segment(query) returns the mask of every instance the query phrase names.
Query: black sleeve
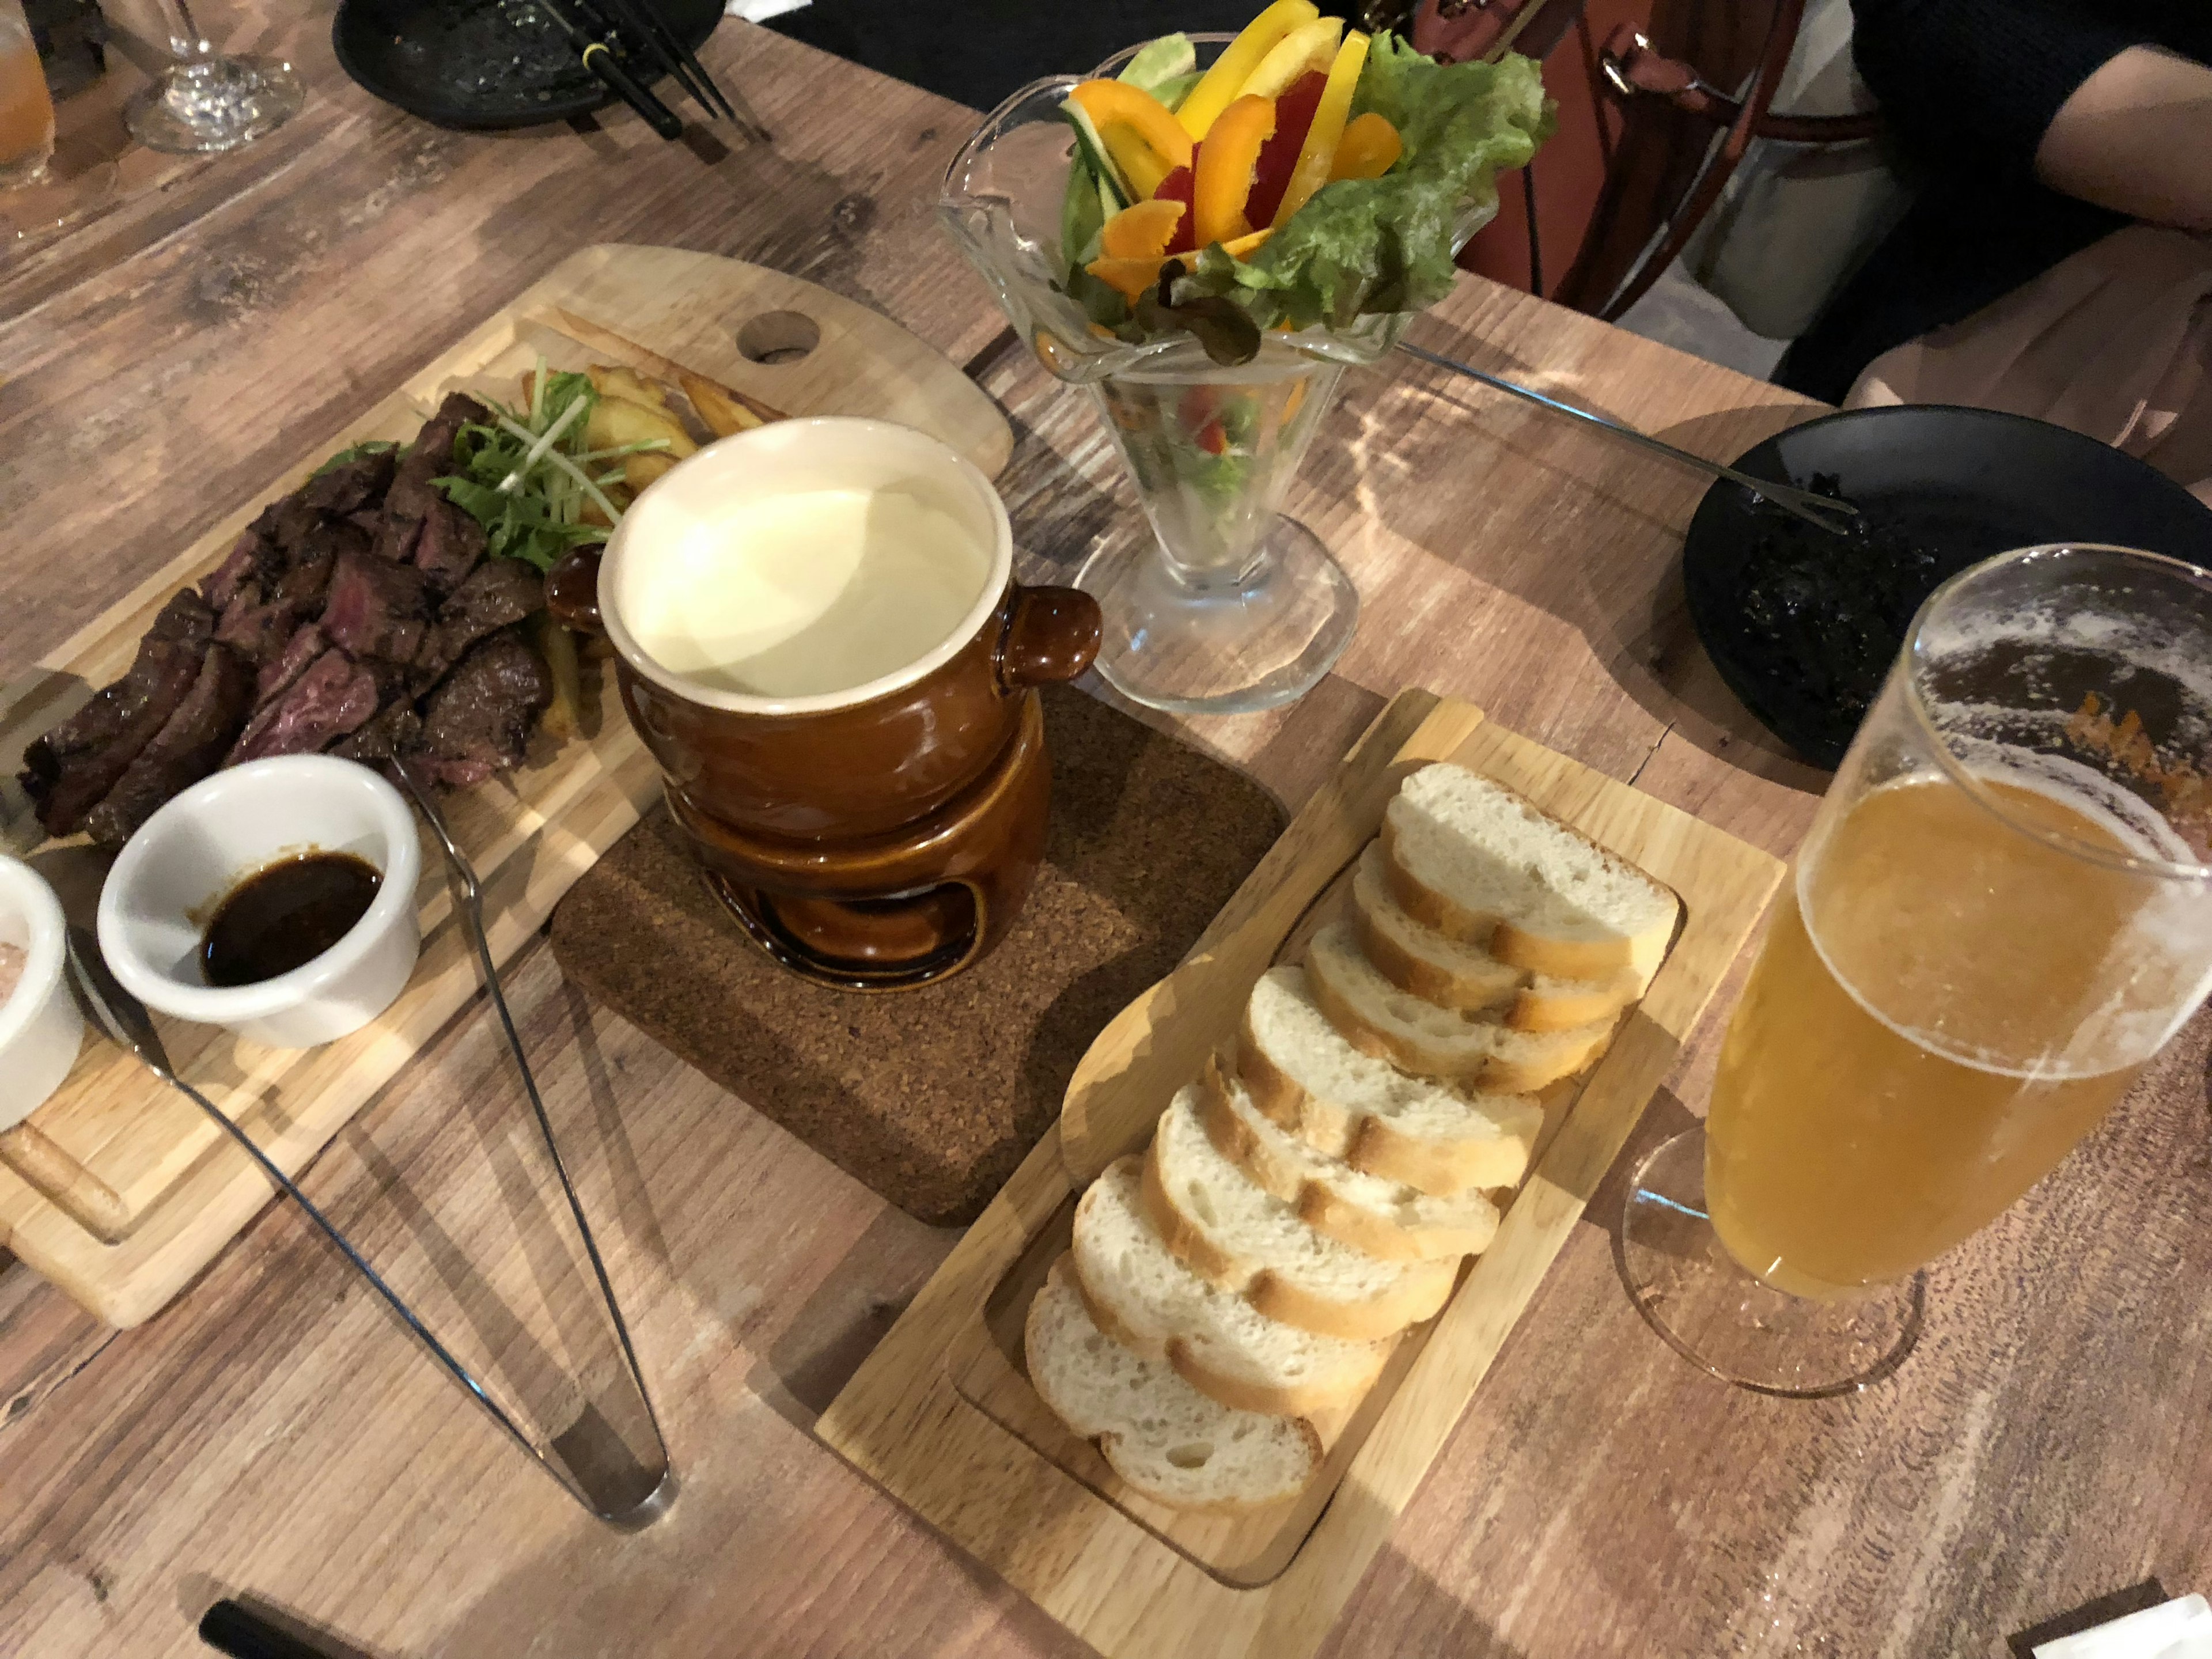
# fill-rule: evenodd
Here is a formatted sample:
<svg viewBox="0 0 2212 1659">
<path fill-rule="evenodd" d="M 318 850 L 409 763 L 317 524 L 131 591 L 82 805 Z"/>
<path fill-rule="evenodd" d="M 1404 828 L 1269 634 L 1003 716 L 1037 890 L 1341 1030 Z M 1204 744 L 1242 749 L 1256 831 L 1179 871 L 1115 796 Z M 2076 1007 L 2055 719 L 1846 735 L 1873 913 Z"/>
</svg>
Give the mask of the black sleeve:
<svg viewBox="0 0 2212 1659">
<path fill-rule="evenodd" d="M 2084 0 L 1853 0 L 1855 57 L 1859 70 L 1908 153 L 1922 165 L 1942 173 L 2001 171 L 2018 177 L 2030 174 L 2037 146 L 2062 105 L 2094 72 L 2127 47 L 2154 43 L 2155 37 Z"/>
</svg>

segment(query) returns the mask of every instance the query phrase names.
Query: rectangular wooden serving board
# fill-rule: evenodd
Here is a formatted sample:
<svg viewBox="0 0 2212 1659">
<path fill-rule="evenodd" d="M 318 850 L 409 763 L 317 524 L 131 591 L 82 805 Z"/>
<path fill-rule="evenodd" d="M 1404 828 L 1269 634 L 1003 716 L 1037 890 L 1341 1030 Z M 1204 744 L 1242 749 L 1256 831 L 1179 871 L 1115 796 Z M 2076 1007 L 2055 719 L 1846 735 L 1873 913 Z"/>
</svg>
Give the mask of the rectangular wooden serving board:
<svg viewBox="0 0 2212 1659">
<path fill-rule="evenodd" d="M 1109 1659 L 1300 1659 L 1316 1650 L 1403 1509 L 1771 898 L 1784 873 L 1780 861 L 1591 769 L 1488 722 L 1469 705 L 1415 690 L 1399 696 L 1292 823 L 1181 965 L 1109 1024 L 1077 1069 L 1059 1120 L 818 1422 L 821 1437 Z M 1120 1485 L 1094 1447 L 1066 1432 L 1037 1398 L 1020 1369 L 1020 1316 L 1068 1235 L 1075 1197 L 1115 1158 L 1142 1149 L 1168 1099 L 1235 1036 L 1249 987 L 1273 962 L 1295 956 L 1313 928 L 1333 914 L 1352 866 L 1405 775 L 1447 759 L 1495 777 L 1671 888 L 1683 902 L 1681 928 L 1647 994 L 1587 1078 L 1547 1092 L 1546 1124 L 1528 1177 L 1509 1206 L 1492 1248 L 1468 1267 L 1443 1312 L 1403 1338 L 1378 1382 L 1345 1421 L 1322 1425 L 1331 1448 L 1320 1476 L 1296 1499 L 1241 1517 L 1186 1514 L 1149 1502 Z"/>
<path fill-rule="evenodd" d="M 1011 453 L 1012 431 L 994 404 L 939 353 L 888 319 L 811 283 L 720 256 L 664 248 L 602 245 L 574 253 L 380 404 L 302 455 L 297 464 L 0 695 L 0 836 L 52 880 L 74 919 L 88 925 L 109 856 L 82 840 L 46 841 L 14 776 L 23 746 L 127 669 L 141 635 L 171 594 L 213 569 L 246 522 L 339 447 L 369 438 L 409 440 L 448 388 L 462 386 L 514 399 L 517 378 L 541 355 L 556 369 L 619 362 L 665 380 L 680 365 L 787 414 L 857 414 L 895 420 L 932 432 L 995 477 Z M 0 1141 L 0 1242 L 89 1310 L 118 1327 L 137 1324 L 168 1303 L 271 1196 L 274 1190 L 198 1109 L 91 1030 L 64 1087 Z M 559 745 L 538 732 L 522 769 L 448 798 L 448 817 L 482 878 L 492 950 L 503 963 L 544 921 L 573 881 L 659 797 L 659 775 L 623 715 L 609 665 L 586 662 L 586 734 Z M 267 1050 L 216 1030 L 156 1018 L 173 1060 L 289 1171 L 300 1170 L 480 988 L 449 904 L 441 858 L 426 836 L 419 900 L 424 939 L 422 959 L 402 999 L 364 1030 L 316 1050 Z M 804 355 L 767 363 L 749 359 L 739 337 L 788 347 L 813 337 Z"/>
</svg>

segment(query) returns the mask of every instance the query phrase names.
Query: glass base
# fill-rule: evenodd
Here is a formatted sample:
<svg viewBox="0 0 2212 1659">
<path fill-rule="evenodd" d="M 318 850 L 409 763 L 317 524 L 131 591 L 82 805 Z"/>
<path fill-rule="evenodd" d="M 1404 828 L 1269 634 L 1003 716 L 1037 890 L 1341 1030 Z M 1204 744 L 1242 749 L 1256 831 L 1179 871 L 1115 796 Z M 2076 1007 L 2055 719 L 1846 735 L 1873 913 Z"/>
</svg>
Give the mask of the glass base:
<svg viewBox="0 0 2212 1659">
<path fill-rule="evenodd" d="M 1077 576 L 1075 585 L 1098 599 L 1105 627 L 1095 667 L 1109 685 L 1133 702 L 1179 714 L 1239 714 L 1272 708 L 1300 697 L 1326 675 L 1353 637 L 1359 610 L 1357 589 L 1315 533 L 1291 519 L 1278 518 L 1259 544 L 1257 556 L 1243 575 L 1209 584 L 1188 580 L 1155 543 L 1138 550 L 1116 537 L 1090 554 Z"/>
<path fill-rule="evenodd" d="M 1744 1270 L 1726 1249 L 1706 1215 L 1705 1189 L 1705 1134 L 1698 1127 L 1674 1138 L 1650 1153 L 1635 1174 L 1614 1237 L 1615 1264 L 1638 1312 L 1674 1350 L 1716 1377 L 1755 1392 L 1790 1398 L 1822 1398 L 1856 1392 L 1890 1376 L 1912 1352 L 1923 1328 L 1925 1274 L 1838 1299 L 1809 1299 L 1778 1291 Z"/>
<path fill-rule="evenodd" d="M 266 58 L 212 57 L 172 65 L 156 82 L 134 96 L 125 109 L 125 124 L 132 137 L 149 149 L 175 154 L 217 153 L 240 147 L 275 130 L 301 109 L 305 93 L 290 64 Z"/>
</svg>

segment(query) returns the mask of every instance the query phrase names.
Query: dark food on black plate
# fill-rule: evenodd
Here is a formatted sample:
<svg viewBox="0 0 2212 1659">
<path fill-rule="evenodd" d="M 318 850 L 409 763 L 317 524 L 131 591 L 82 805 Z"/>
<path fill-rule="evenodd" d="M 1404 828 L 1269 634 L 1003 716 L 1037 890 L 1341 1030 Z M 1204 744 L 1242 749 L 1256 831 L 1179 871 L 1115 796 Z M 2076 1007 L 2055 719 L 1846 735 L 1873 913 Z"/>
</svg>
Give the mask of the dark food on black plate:
<svg viewBox="0 0 2212 1659">
<path fill-rule="evenodd" d="M 441 782 L 471 784 L 518 763 L 537 715 L 550 700 L 550 677 L 514 628 L 544 604 L 540 575 L 515 559 L 486 559 L 485 529 L 430 482 L 456 471 L 453 441 L 462 423 L 491 418 L 473 398 L 450 396 L 406 453 L 375 448 L 342 459 L 261 514 L 199 589 L 174 595 L 142 641 L 130 672 L 27 749 L 21 780 L 47 832 L 58 836 L 84 830 L 102 844 L 120 844 L 165 801 L 222 766 L 270 756 L 326 751 L 369 762 L 404 754 Z"/>
<path fill-rule="evenodd" d="M 1735 660 L 1764 676 L 1778 696 L 1789 698 L 1797 723 L 1839 751 L 1848 744 L 1883 682 L 1922 601 L 1961 563 L 1958 552 L 1930 546 L 1913 531 L 1910 516 L 1869 507 L 1847 533 L 1823 532 L 1761 500 L 1753 508 L 1761 526 L 1741 569 L 1739 602 L 1730 616 L 1727 648 Z M 1836 474 L 1816 474 L 1806 488 L 1830 498 L 1846 499 Z"/>
<path fill-rule="evenodd" d="M 234 988 L 272 979 L 307 964 L 339 942 L 367 914 L 380 884 L 381 872 L 350 854 L 317 851 L 274 862 L 246 878 L 223 897 L 208 924 L 200 953 L 204 977 L 210 987 Z"/>
</svg>

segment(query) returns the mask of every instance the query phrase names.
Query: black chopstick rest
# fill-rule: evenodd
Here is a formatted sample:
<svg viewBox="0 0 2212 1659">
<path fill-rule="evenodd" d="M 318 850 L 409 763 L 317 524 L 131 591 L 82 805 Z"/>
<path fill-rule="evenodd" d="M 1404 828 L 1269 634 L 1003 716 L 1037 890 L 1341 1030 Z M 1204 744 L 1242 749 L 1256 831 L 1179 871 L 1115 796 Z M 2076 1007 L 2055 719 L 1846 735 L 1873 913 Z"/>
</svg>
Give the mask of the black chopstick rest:
<svg viewBox="0 0 2212 1659">
<path fill-rule="evenodd" d="M 279 1629 L 234 1601 L 224 1598 L 210 1607 L 198 1625 L 198 1632 L 202 1642 L 234 1659 L 331 1659 L 330 1656 Z"/>
</svg>

